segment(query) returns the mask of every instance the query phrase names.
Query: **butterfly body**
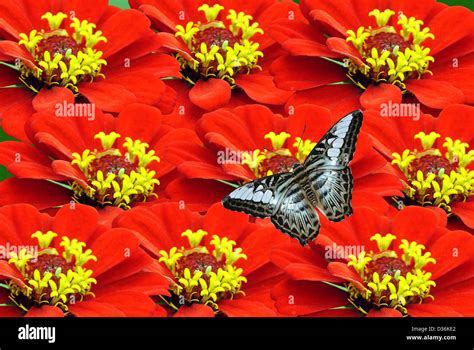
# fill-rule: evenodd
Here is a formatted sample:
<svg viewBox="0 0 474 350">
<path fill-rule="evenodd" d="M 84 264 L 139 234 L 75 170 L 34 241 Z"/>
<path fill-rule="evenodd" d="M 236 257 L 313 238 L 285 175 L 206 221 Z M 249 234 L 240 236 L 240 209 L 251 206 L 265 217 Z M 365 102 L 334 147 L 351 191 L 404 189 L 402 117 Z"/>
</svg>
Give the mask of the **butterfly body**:
<svg viewBox="0 0 474 350">
<path fill-rule="evenodd" d="M 319 209 L 330 221 L 342 221 L 345 216 L 353 214 L 351 205 L 353 181 L 351 170 L 348 165 L 353 157 L 356 141 L 362 122 L 362 112 L 354 111 L 341 119 L 328 131 L 310 153 L 303 164 L 296 163 L 293 167 L 291 172 L 277 174 L 261 178 L 246 184 L 230 193 L 223 201 L 224 207 L 232 210 L 244 212 L 255 217 L 262 218 L 269 217 L 274 225 L 282 232 L 297 239 L 303 246 L 316 237 L 320 229 L 319 217 L 315 209 Z"/>
</svg>

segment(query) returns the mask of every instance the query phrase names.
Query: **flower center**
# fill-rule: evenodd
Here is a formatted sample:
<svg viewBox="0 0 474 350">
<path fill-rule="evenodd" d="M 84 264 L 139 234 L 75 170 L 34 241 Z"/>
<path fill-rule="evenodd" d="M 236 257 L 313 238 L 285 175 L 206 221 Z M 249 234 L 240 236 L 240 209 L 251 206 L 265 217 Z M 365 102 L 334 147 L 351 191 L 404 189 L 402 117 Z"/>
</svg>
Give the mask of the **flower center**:
<svg viewBox="0 0 474 350">
<path fill-rule="evenodd" d="M 426 73 L 433 74 L 428 69 L 429 63 L 434 62 L 434 58 L 429 55 L 430 49 L 420 45 L 428 38 L 434 39 L 434 35 L 429 32 L 429 27 L 422 28 L 423 22 L 413 17 L 408 18 L 403 14 L 399 15 L 396 25 L 388 25 L 389 21 L 395 12 L 388 9 L 382 12 L 376 8 L 368 14 L 374 17 L 377 25 L 373 27 L 359 27 L 356 32 L 348 29 L 346 41 L 352 43 L 359 52 L 362 58 L 362 63 L 352 59 L 348 59 L 348 76 L 355 84 L 364 89 L 371 83 L 387 82 L 398 86 L 406 92 L 405 80 L 412 78 L 419 78 Z"/>
<path fill-rule="evenodd" d="M 409 42 L 404 39 L 397 33 L 391 33 L 384 32 L 369 36 L 365 42 L 366 54 L 370 55 L 370 53 L 374 47 L 378 52 L 387 51 L 391 53 L 392 58 L 396 58 L 396 52 L 400 50 L 403 52 L 411 46 Z"/>
<path fill-rule="evenodd" d="M 361 251 L 358 257 L 351 255 L 348 263 L 361 277 L 363 281 L 363 288 L 350 282 L 348 289 L 350 295 L 348 299 L 359 311 L 366 315 L 372 308 L 378 309 L 385 307 L 393 308 L 399 310 L 404 316 L 408 315 L 407 304 L 414 303 L 420 303 L 427 297 L 434 298 L 429 294 L 431 287 L 437 285 L 431 279 L 432 274 L 423 270 L 424 266 L 430 263 L 436 264 L 436 260 L 431 257 L 431 252 L 423 253 L 424 246 L 415 242 L 409 242 L 403 238 L 398 251 L 389 249 L 396 236 L 389 234 L 382 236 L 378 233 L 370 238 L 377 242 L 379 253 Z"/>
<path fill-rule="evenodd" d="M 104 77 L 100 72 L 102 67 L 108 63 L 102 58 L 103 52 L 93 49 L 100 42 L 107 42 L 101 31 L 95 31 L 96 25 L 85 20 L 81 21 L 75 17 L 71 19 L 69 27 L 63 26 L 63 22 L 69 16 L 60 12 L 54 15 L 49 12 L 40 17 L 48 21 L 49 31 L 43 31 L 32 30 L 29 35 L 21 32 L 19 44 L 25 47 L 33 57 L 36 63 L 35 68 L 22 62 L 19 67 L 21 74 L 20 79 L 26 86 L 37 93 L 42 87 L 61 86 L 66 87 L 78 94 L 78 83 L 85 81 L 93 81 L 97 76 Z"/>
<path fill-rule="evenodd" d="M 62 61 L 66 62 L 68 59 L 65 54 L 70 53 L 76 55 L 85 48 L 81 43 L 76 42 L 75 40 L 68 36 L 52 35 L 52 36 L 45 38 L 38 42 L 37 46 L 36 51 L 39 57 L 43 57 L 45 52 L 49 52 L 53 57 L 58 54 L 62 55 Z"/>
<path fill-rule="evenodd" d="M 184 276 L 185 269 L 189 269 L 189 271 L 195 272 L 199 271 L 203 273 L 207 271 L 217 272 L 219 268 L 223 266 L 222 262 L 218 262 L 215 257 L 206 253 L 194 252 L 187 255 L 182 256 L 179 260 L 177 267 L 177 275 Z"/>
<path fill-rule="evenodd" d="M 234 265 L 239 259 L 247 259 L 241 248 L 235 248 L 236 242 L 213 234 L 211 242 L 212 251 L 200 244 L 207 231 L 199 230 L 195 232 L 188 230 L 182 233 L 182 237 L 187 237 L 189 248 L 181 248 L 173 247 L 169 252 L 161 251 L 159 262 L 164 264 L 174 277 L 174 284 L 171 289 L 172 297 L 163 300 L 174 310 L 178 310 L 180 306 L 198 303 L 209 305 L 217 313 L 219 312 L 218 301 L 225 299 L 230 299 L 239 294 L 244 294 L 240 286 L 248 280 L 242 276 L 243 270 Z"/>
<path fill-rule="evenodd" d="M 177 25 L 176 37 L 180 38 L 188 47 L 192 57 L 185 57 L 180 54 L 176 54 L 181 66 L 183 78 L 192 84 L 196 83 L 198 79 L 218 78 L 228 81 L 230 85 L 235 86 L 234 76 L 239 73 L 250 73 L 253 68 L 260 69 L 258 62 L 259 57 L 263 57 L 263 53 L 258 50 L 259 45 L 250 39 L 257 33 L 264 34 L 257 22 L 250 23 L 253 17 L 242 12 L 238 13 L 231 9 L 225 19 L 219 21 L 217 18 L 224 7 L 218 4 L 211 6 L 204 4 L 198 8 L 206 17 L 207 23 L 200 23 L 188 22 L 185 27 Z"/>
<path fill-rule="evenodd" d="M 155 185 L 159 185 L 159 180 L 155 178 L 156 172 L 147 168 L 154 161 L 160 161 L 153 150 L 147 152 L 149 145 L 138 140 L 133 140 L 127 137 L 122 150 L 114 147 L 117 139 L 122 136 L 114 132 L 107 135 L 101 132 L 94 137 L 101 140 L 103 151 L 86 149 L 82 154 L 74 153 L 72 164 L 77 166 L 84 174 L 87 179 L 87 184 L 74 182 L 72 186 L 74 200 L 83 203 L 100 207 L 111 205 L 128 209 L 133 201 L 146 201 L 149 196 L 157 196 L 154 192 Z"/>
<path fill-rule="evenodd" d="M 63 235 L 60 245 L 63 249 L 61 256 L 51 244 L 58 235 L 51 231 L 44 233 L 38 231 L 30 236 L 37 239 L 39 249 L 35 252 L 22 249 L 18 254 L 14 252 L 9 253 L 10 258 L 8 263 L 16 267 L 23 276 L 25 283 L 21 285 L 12 280 L 8 282 L 10 293 L 9 297 L 13 303 L 26 312 L 33 306 L 50 305 L 59 307 L 67 314 L 69 304 L 82 300 L 87 296 L 94 296 L 90 287 L 98 282 L 92 276 L 93 271 L 83 267 L 89 260 L 98 261 L 90 249 L 83 251 L 86 244 L 75 239 L 71 240 Z"/>
<path fill-rule="evenodd" d="M 423 151 L 411 150 L 404 150 L 402 154 L 393 153 L 392 164 L 397 165 L 407 178 L 407 185 L 404 191 L 408 201 L 424 206 L 437 206 L 445 210 L 448 214 L 452 216 L 451 203 L 457 201 L 465 201 L 470 196 L 474 195 L 474 170 L 469 170 L 470 165 L 474 160 L 474 150 L 469 150 L 469 144 L 446 137 L 443 146 L 447 151 L 444 155 L 433 143 L 441 136 L 434 132 L 426 135 L 423 131 L 414 136 L 422 142 Z"/>
<path fill-rule="evenodd" d="M 414 178 L 419 170 L 426 175 L 431 174 L 435 174 L 439 178 L 439 174 L 449 174 L 453 171 L 457 171 L 458 167 L 458 162 L 454 162 L 452 163 L 447 159 L 441 156 L 433 155 L 425 155 L 420 157 L 413 160 L 410 165 L 409 172 Z"/>
<path fill-rule="evenodd" d="M 293 171 L 295 164 L 302 164 L 316 144 L 309 140 L 303 140 L 298 137 L 295 138 L 293 144 L 285 146 L 288 142 L 286 141 L 292 136 L 284 131 L 279 134 L 275 134 L 274 132 L 269 132 L 264 137 L 265 139 L 269 139 L 272 145 L 272 149 L 254 150 L 253 153 L 244 153 L 242 163 L 247 165 L 256 176 L 258 178 L 280 173 Z"/>
<path fill-rule="evenodd" d="M 236 36 L 226 28 L 221 28 L 211 27 L 197 32 L 193 41 L 194 46 L 193 47 L 195 51 L 199 51 L 202 43 L 204 43 L 207 47 L 218 47 L 221 54 L 225 54 L 223 47 L 227 45 L 231 47 L 240 42 L 240 37 Z"/>
<path fill-rule="evenodd" d="M 268 173 L 270 172 L 274 174 L 289 172 L 293 170 L 293 165 L 300 163 L 295 157 L 291 156 L 285 156 L 276 154 L 276 155 L 270 157 L 263 160 L 261 164 L 262 172 L 264 173 Z"/>
</svg>

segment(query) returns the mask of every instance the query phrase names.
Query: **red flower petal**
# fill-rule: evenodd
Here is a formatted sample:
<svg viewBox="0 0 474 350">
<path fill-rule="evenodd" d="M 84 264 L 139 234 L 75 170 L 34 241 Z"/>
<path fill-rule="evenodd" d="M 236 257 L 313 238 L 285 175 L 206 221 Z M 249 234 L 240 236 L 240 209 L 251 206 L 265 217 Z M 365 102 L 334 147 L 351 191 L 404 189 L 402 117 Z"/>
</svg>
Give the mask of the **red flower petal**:
<svg viewBox="0 0 474 350">
<path fill-rule="evenodd" d="M 402 315 L 400 312 L 400 311 L 390 308 L 388 308 L 384 307 L 379 310 L 373 309 L 368 312 L 367 317 L 402 317 Z"/>
<path fill-rule="evenodd" d="M 80 241 L 87 242 L 96 230 L 99 216 L 96 209 L 88 206 L 76 203 L 75 205 L 65 205 L 58 211 L 53 220 L 51 229 L 59 235 L 67 236 L 72 234 Z"/>
<path fill-rule="evenodd" d="M 338 21 L 327 12 L 320 10 L 314 10 L 309 13 L 311 17 L 313 20 L 321 22 L 327 25 L 336 31 L 345 38 L 347 35 L 347 29 L 343 24 Z"/>
<path fill-rule="evenodd" d="M 247 74 L 249 75 L 241 74 L 236 77 L 236 85 L 240 87 L 251 99 L 257 102 L 266 104 L 277 105 L 284 104 L 291 95 L 290 91 L 283 90 L 277 87 L 272 76 L 260 73 Z"/>
<path fill-rule="evenodd" d="M 357 191 L 370 192 L 375 193 L 381 196 L 391 196 L 396 195 L 403 196 L 402 192 L 403 186 L 399 178 L 391 174 L 378 173 L 365 176 L 356 180 L 354 186 Z"/>
<path fill-rule="evenodd" d="M 161 100 L 166 86 L 158 75 L 152 75 L 148 72 L 141 72 L 136 69 L 129 72 L 126 71 L 119 74 L 112 74 L 107 76 L 107 84 L 110 84 L 124 87 L 129 92 L 135 96 L 135 102 L 150 105 L 155 105 Z M 133 64 L 141 64 L 135 62 Z"/>
<path fill-rule="evenodd" d="M 451 204 L 452 210 L 454 214 L 460 218 L 463 222 L 463 223 L 469 227 L 474 229 L 474 201 L 468 201 L 466 202 L 456 202 Z"/>
<path fill-rule="evenodd" d="M 350 112 L 360 108 L 359 98 L 360 96 L 360 91 L 354 84 L 345 84 L 341 85 L 328 85 L 310 89 L 306 91 L 301 91 L 293 95 L 288 101 L 285 106 L 286 111 L 289 106 L 297 106 L 301 104 L 307 104 L 305 103 L 320 105 L 330 109 L 333 115 L 345 115 Z M 342 77 L 343 70 L 340 70 L 340 74 L 343 79 L 339 79 L 339 81 L 344 80 L 346 76 Z M 334 96 L 344 96 L 344 98 L 334 98 Z M 307 70 L 306 73 L 313 70 Z"/>
<path fill-rule="evenodd" d="M 463 103 L 465 99 L 464 95 L 461 90 L 446 82 L 443 82 L 432 79 L 422 79 L 418 80 L 412 79 L 407 82 L 407 89 L 414 94 L 419 101 L 425 105 L 433 108 L 442 109 L 450 104 Z"/>
<path fill-rule="evenodd" d="M 427 270 L 432 271 L 434 281 L 440 277 L 446 275 L 445 283 L 449 280 L 449 275 L 446 274 L 454 269 L 470 260 L 474 254 L 474 237 L 466 232 L 462 231 L 448 231 L 430 246 L 427 247 L 427 251 L 431 251 L 432 257 L 436 259 L 436 265 L 430 264 L 426 265 Z"/>
<path fill-rule="evenodd" d="M 124 313 L 125 317 L 150 317 L 154 314 L 156 306 L 154 302 L 149 297 L 142 293 L 135 291 L 117 290 L 111 293 L 98 295 L 94 300 L 105 304 L 109 304 Z"/>
<path fill-rule="evenodd" d="M 20 95 L 14 97 L 20 98 L 19 101 L 11 104 L 9 102 L 10 108 L 3 112 L 0 118 L 2 118 L 2 126 L 3 130 L 6 134 L 11 136 L 21 141 L 30 142 L 25 132 L 25 124 L 34 112 L 31 102 L 27 99 Z M 17 89 L 10 89 L 13 90 L 19 90 Z"/>
<path fill-rule="evenodd" d="M 70 201 L 70 197 L 67 190 L 59 186 L 40 180 L 31 180 L 10 178 L 0 182 L 0 205 L 5 205 L 15 203 L 28 203 L 33 205 L 39 209 L 45 209 L 64 204 Z"/>
<path fill-rule="evenodd" d="M 424 303 L 422 304 L 410 304 L 407 306 L 408 314 L 413 317 L 462 317 L 462 314 L 454 310 L 449 306 L 437 305 L 433 303 Z"/>
<path fill-rule="evenodd" d="M 217 181 L 210 180 L 190 179 L 186 179 L 182 177 L 179 177 L 170 182 L 166 188 L 165 193 L 172 201 L 181 202 L 186 205 L 186 208 L 197 211 L 205 211 L 213 204 L 220 201 L 231 192 L 232 188 L 224 184 Z"/>
<path fill-rule="evenodd" d="M 146 16 L 136 10 L 123 10 L 117 12 L 108 18 L 101 27 L 103 34 L 107 39 L 107 43 L 99 43 L 96 48 L 104 53 L 103 57 L 106 58 L 110 56 L 138 40 L 149 30 L 150 22 Z"/>
<path fill-rule="evenodd" d="M 191 61 L 194 59 L 190 53 L 189 49 L 182 40 L 177 39 L 173 34 L 162 32 L 156 34 L 158 37 L 158 41 L 161 46 L 168 49 L 180 54 L 189 61 Z"/>
<path fill-rule="evenodd" d="M 465 79 L 466 76 L 474 76 L 474 68 L 470 67 L 471 68 L 455 68 L 451 67 L 451 63 L 446 70 L 445 68 L 443 71 L 435 71 L 432 79 L 437 80 L 444 81 L 449 83 L 462 91 L 465 97 L 465 103 L 473 105 L 474 101 L 474 82 L 470 79 Z"/>
<path fill-rule="evenodd" d="M 276 316 L 276 312 L 266 306 L 261 302 L 242 299 L 236 299 L 234 300 L 224 300 L 219 302 L 219 310 L 223 312 L 226 316 L 231 317 L 269 317 Z"/>
<path fill-rule="evenodd" d="M 214 110 L 225 105 L 229 102 L 231 95 L 231 90 L 230 86 L 225 80 L 212 78 L 206 81 L 199 80 L 195 85 L 189 92 L 189 97 L 192 103 L 201 108 L 207 111 Z"/>
<path fill-rule="evenodd" d="M 129 290 L 139 292 L 148 295 L 162 295 L 164 296 L 169 295 L 169 283 L 163 276 L 153 272 L 143 272 L 135 273 L 129 276 L 122 277 L 116 267 L 110 271 L 103 274 L 98 278 L 98 285 L 94 287 L 94 290 L 97 294 L 113 292 L 118 290 L 123 291 Z M 136 259 L 134 257 L 128 264 L 133 264 Z M 130 270 L 128 265 L 124 270 Z M 118 269 L 122 269 L 123 262 Z M 113 276 L 117 272 L 117 276 Z M 127 272 L 128 275 L 131 272 Z"/>
<path fill-rule="evenodd" d="M 56 113 L 58 103 L 61 107 L 64 104 L 70 104 L 74 103 L 74 96 L 71 90 L 61 87 L 54 87 L 50 89 L 41 89 L 39 93 L 34 97 L 33 102 L 33 106 L 37 112 L 48 112 L 54 114 Z"/>
<path fill-rule="evenodd" d="M 331 282 L 336 283 L 345 281 L 342 279 L 338 278 L 333 275 L 325 268 L 319 267 L 314 265 L 302 264 L 298 263 L 294 263 L 288 265 L 285 269 L 285 271 L 291 279 L 296 280 L 312 281 Z"/>
<path fill-rule="evenodd" d="M 157 131 L 160 130 L 159 126 L 163 118 L 160 110 L 154 107 L 142 104 L 132 104 L 125 107 L 121 112 L 119 116 L 116 120 L 116 132 L 120 134 L 123 137 L 129 137 L 133 139 L 138 139 L 144 142 L 151 143 L 156 135 Z M 156 126 L 151 128 L 150 125 Z"/>
<path fill-rule="evenodd" d="M 29 310 L 25 315 L 25 317 L 64 317 L 64 312 L 59 308 L 54 306 L 44 305 L 40 306 L 42 307 L 38 307 L 32 306 Z"/>
<path fill-rule="evenodd" d="M 333 51 L 343 55 L 343 56 L 348 57 L 355 61 L 359 65 L 363 65 L 364 63 L 361 58 L 360 54 L 353 45 L 348 44 L 345 40 L 341 38 L 332 37 L 328 38 L 326 42 L 329 48 Z"/>
<path fill-rule="evenodd" d="M 93 83 L 83 83 L 79 85 L 80 93 L 83 95 L 92 103 L 96 104 L 99 109 L 110 112 L 118 112 L 127 105 L 136 101 L 135 95 L 122 86 L 117 84 L 112 84 L 101 82 L 95 82 Z M 110 96 L 114 96 L 114 98 L 110 98 Z"/>
<path fill-rule="evenodd" d="M 14 281 L 18 286 L 22 287 L 26 287 L 23 277 L 19 271 L 11 265 L 5 260 L 1 260 L 0 263 L 0 275 L 2 279 L 6 279 Z"/>
<path fill-rule="evenodd" d="M 71 179 L 80 184 L 83 188 L 87 188 L 88 184 L 87 180 L 84 174 L 79 169 L 74 166 L 68 161 L 57 160 L 52 162 L 52 167 L 54 172 L 63 176 L 66 178 Z"/>
<path fill-rule="evenodd" d="M 0 87 L 4 87 L 17 84 L 18 82 L 18 72 L 15 70 L 5 66 L 0 66 Z"/>
<path fill-rule="evenodd" d="M 70 304 L 68 307 L 71 314 L 77 317 L 126 317 L 125 313 L 118 309 L 114 306 L 109 304 L 95 301 L 91 300 L 92 301 L 79 302 L 74 304 Z"/>
<path fill-rule="evenodd" d="M 434 40 L 429 39 L 429 45 L 431 50 L 430 54 L 435 55 L 442 50 L 465 37 L 467 33 L 472 33 L 473 27 L 472 16 L 472 12 L 464 7 L 457 6 L 455 7 L 446 7 L 435 16 L 429 23 L 430 32 L 434 34 L 435 38 Z"/>
<path fill-rule="evenodd" d="M 157 7 L 155 6 L 145 4 L 140 6 L 139 9 L 146 15 L 154 20 L 155 27 L 161 32 L 175 32 L 177 23 L 174 21 Z M 174 12 L 172 13 L 176 14 L 179 12 Z M 166 5 L 163 3 L 164 7 Z"/>
<path fill-rule="evenodd" d="M 466 120 L 472 120 L 474 117 L 474 107 L 463 105 L 451 105 L 441 111 L 436 123 L 435 130 L 440 133 L 442 138 L 446 137 L 450 137 L 453 139 L 459 139 L 464 142 L 473 143 L 474 141 L 474 125 L 471 123 L 466 123 Z"/>
<path fill-rule="evenodd" d="M 128 230 L 120 228 L 112 229 L 98 237 L 90 247 L 97 258 L 97 262 L 89 262 L 90 269 L 94 270 L 94 276 L 99 276 L 133 255 L 134 250 L 138 248 L 139 244 L 139 240 Z"/>
<path fill-rule="evenodd" d="M 361 95 L 360 100 L 362 106 L 366 109 L 374 109 L 380 111 L 382 103 L 386 103 L 389 101 L 394 104 L 401 103 L 402 97 L 401 90 L 396 86 L 392 84 L 385 84 L 383 83 L 377 86 L 371 84 L 365 92 Z"/>
<path fill-rule="evenodd" d="M 311 40 L 297 38 L 295 39 L 289 39 L 285 41 L 281 46 L 292 55 L 297 56 L 322 57 L 321 56 L 332 58 L 341 57 L 341 55 L 331 50 L 324 44 Z"/>
<path fill-rule="evenodd" d="M 345 72 L 333 63 L 321 59 L 309 57 L 299 57 L 289 56 L 276 59 L 271 66 L 271 71 L 275 76 L 275 81 L 278 86 L 284 89 L 293 90 L 302 90 L 316 87 L 340 81 L 346 80 Z M 260 90 L 261 94 L 266 91 L 264 87 L 264 91 Z"/>
<path fill-rule="evenodd" d="M 28 51 L 17 43 L 12 41 L 5 40 L 0 42 L 0 59 L 6 61 L 13 61 L 18 58 L 27 66 L 30 68 L 35 69 L 36 67 L 34 59 Z"/>
<path fill-rule="evenodd" d="M 277 285 L 272 291 L 272 295 L 276 301 L 275 305 L 280 313 L 287 315 L 305 315 L 341 306 L 347 304 L 347 294 L 335 288 L 322 283 L 316 282 L 294 281 L 287 280 Z"/>
<path fill-rule="evenodd" d="M 48 168 L 51 162 L 49 158 L 35 148 L 28 145 L 22 142 L 12 141 L 4 141 L 0 143 L 0 164 L 7 166 L 13 163 L 31 163 L 41 165 Z"/>
<path fill-rule="evenodd" d="M 333 274 L 333 275 L 350 282 L 356 286 L 361 292 L 365 288 L 363 284 L 362 278 L 351 268 L 346 265 L 348 264 L 337 262 L 332 262 L 328 264 L 328 268 L 329 272 Z"/>
<path fill-rule="evenodd" d="M 438 219 L 436 213 L 429 209 L 415 206 L 408 206 L 397 214 L 392 224 L 392 233 L 399 239 L 407 239 L 409 242 L 414 241 L 420 244 L 426 244 L 434 233 L 436 228 Z"/>
<path fill-rule="evenodd" d="M 184 306 L 180 307 L 178 311 L 174 314 L 174 317 L 214 317 L 214 313 L 213 309 L 209 306 L 201 304 L 193 304 L 189 306 Z"/>
</svg>

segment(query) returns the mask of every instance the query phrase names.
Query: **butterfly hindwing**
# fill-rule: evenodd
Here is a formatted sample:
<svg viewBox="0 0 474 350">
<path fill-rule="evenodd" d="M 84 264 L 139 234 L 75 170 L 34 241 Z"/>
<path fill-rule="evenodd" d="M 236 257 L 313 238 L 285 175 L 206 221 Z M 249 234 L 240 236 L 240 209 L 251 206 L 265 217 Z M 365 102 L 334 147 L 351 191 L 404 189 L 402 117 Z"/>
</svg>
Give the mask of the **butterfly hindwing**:
<svg viewBox="0 0 474 350">
<path fill-rule="evenodd" d="M 309 180 L 312 188 L 315 194 L 315 205 L 326 217 L 328 219 L 333 222 L 340 221 L 347 215 L 352 215 L 352 209 L 351 203 L 352 199 L 352 194 L 353 180 L 350 168 L 348 167 L 339 170 L 334 170 L 318 171 L 309 173 Z"/>
<path fill-rule="evenodd" d="M 285 195 L 278 207 L 276 211 L 271 217 L 272 223 L 282 232 L 293 238 L 295 238 L 303 245 L 315 238 L 319 232 L 320 227 L 318 215 L 314 208 L 308 200 L 304 191 L 298 182 L 292 182 L 286 191 Z"/>
</svg>

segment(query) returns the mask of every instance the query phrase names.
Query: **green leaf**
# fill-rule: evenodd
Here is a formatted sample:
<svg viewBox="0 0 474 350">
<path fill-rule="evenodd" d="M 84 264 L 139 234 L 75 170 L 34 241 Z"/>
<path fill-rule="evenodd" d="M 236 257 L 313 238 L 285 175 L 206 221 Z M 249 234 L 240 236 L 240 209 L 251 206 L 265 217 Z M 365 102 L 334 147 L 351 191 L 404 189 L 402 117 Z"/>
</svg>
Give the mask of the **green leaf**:
<svg viewBox="0 0 474 350">
<path fill-rule="evenodd" d="M 110 5 L 118 7 L 122 9 L 126 9 L 130 8 L 128 1 L 129 0 L 110 0 L 109 3 Z"/>
</svg>

